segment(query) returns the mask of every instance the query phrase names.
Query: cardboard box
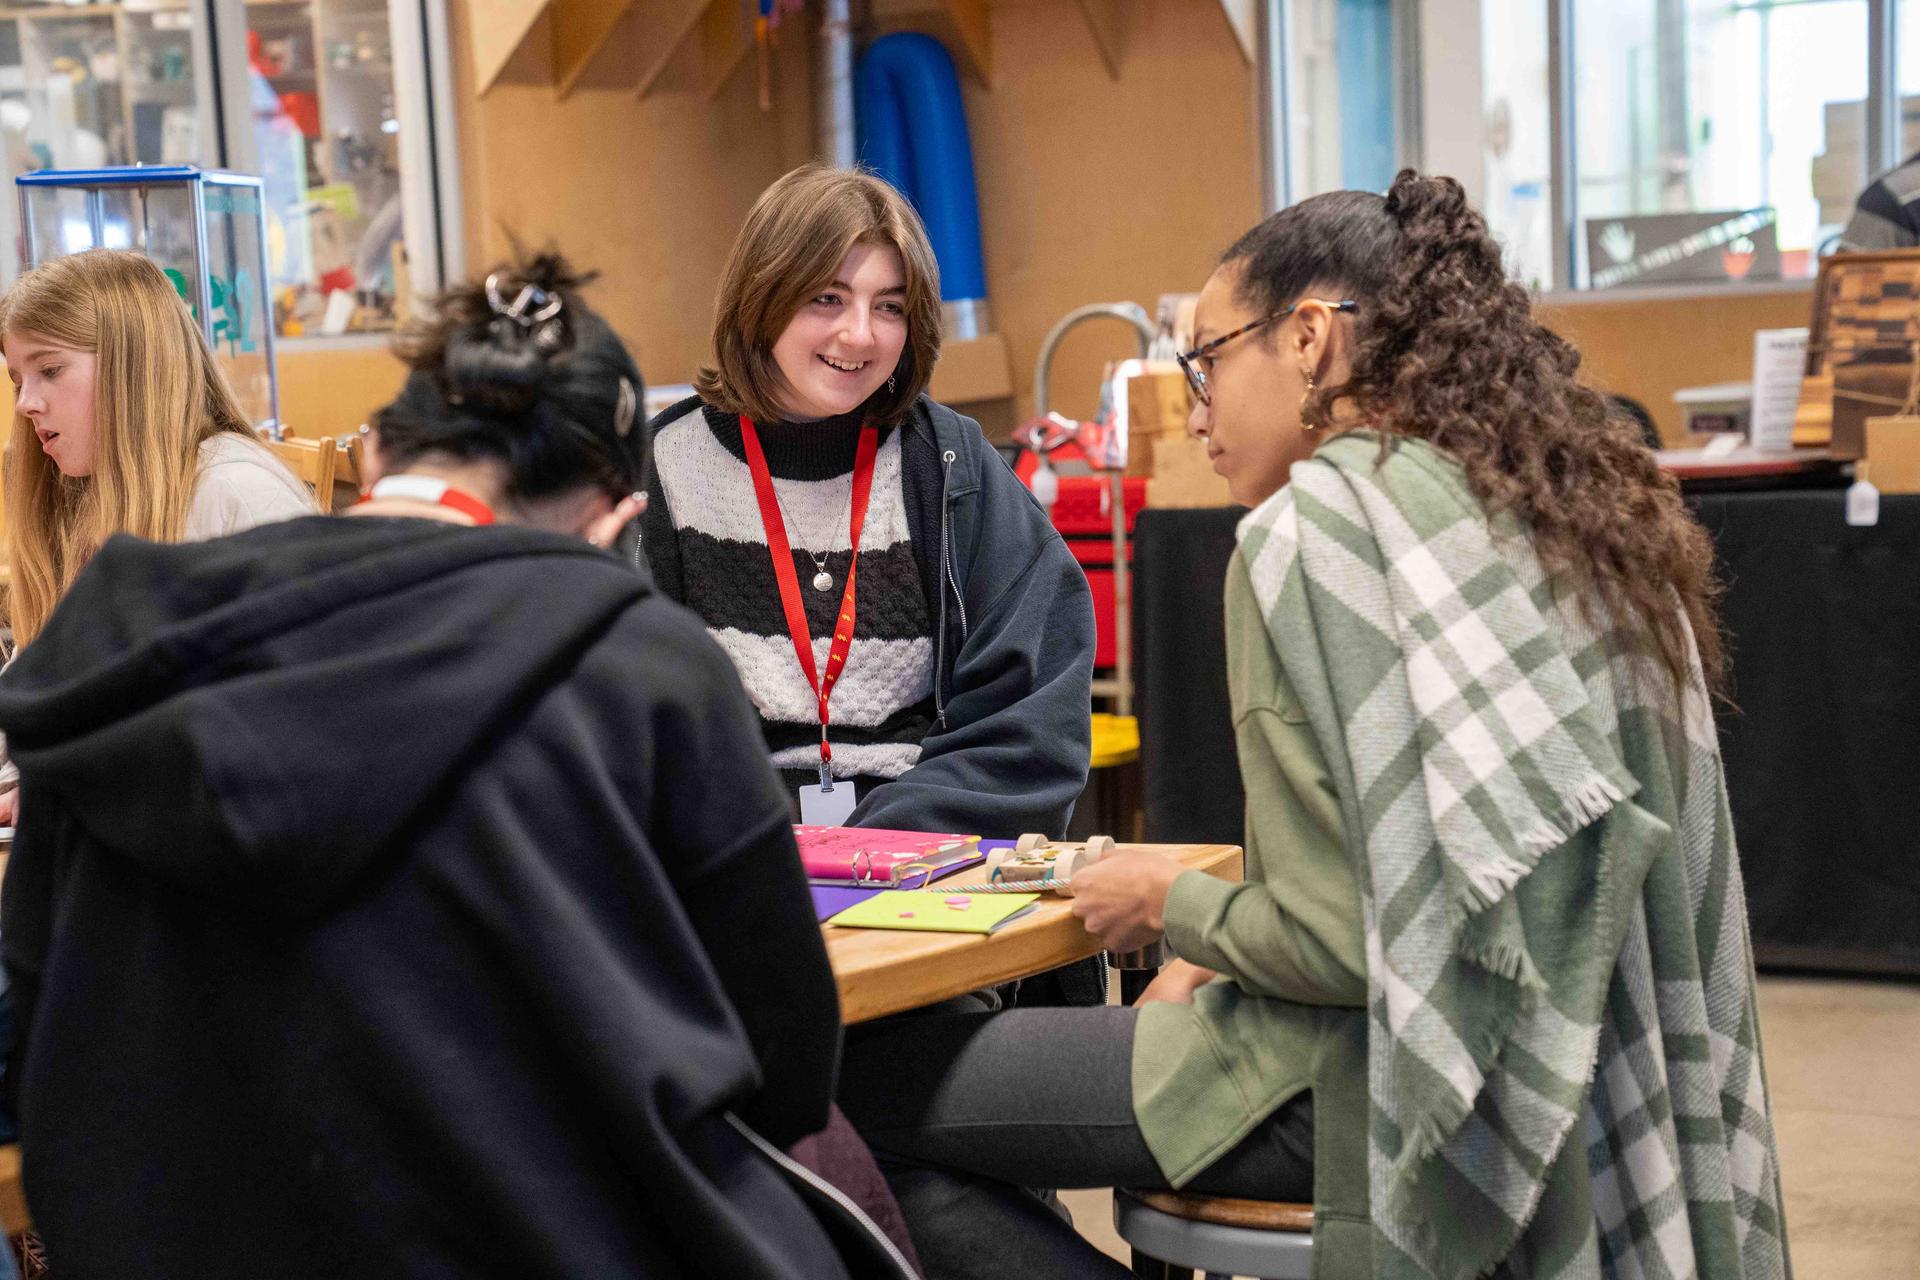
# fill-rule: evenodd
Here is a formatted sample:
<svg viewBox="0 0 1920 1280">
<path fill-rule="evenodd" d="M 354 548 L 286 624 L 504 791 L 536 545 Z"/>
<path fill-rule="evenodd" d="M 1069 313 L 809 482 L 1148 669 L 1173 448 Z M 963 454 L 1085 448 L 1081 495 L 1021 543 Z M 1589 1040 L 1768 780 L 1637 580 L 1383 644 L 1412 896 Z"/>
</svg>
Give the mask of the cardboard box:
<svg viewBox="0 0 1920 1280">
<path fill-rule="evenodd" d="M 1920 494 L 1920 417 L 1892 415 L 1869 418 L 1864 423 L 1864 455 L 1856 469 L 1857 478 L 1868 480 L 1881 492 L 1887 494 Z"/>
<path fill-rule="evenodd" d="M 962 405 L 1010 398 L 1013 393 L 1009 353 L 1005 338 L 1000 333 L 989 333 L 975 339 L 944 342 L 929 390 L 933 398 L 943 403 Z"/>
<path fill-rule="evenodd" d="M 1183 434 L 1163 434 L 1155 438 L 1153 449 L 1153 474 L 1147 485 L 1147 505 L 1151 508 L 1196 508 L 1229 506 L 1234 504 L 1225 480 L 1215 473 L 1203 442 Z"/>
<path fill-rule="evenodd" d="M 1156 370 L 1128 380 L 1130 432 L 1135 439 L 1155 438 L 1166 433 L 1184 434 L 1190 412 L 1191 401 L 1185 378 L 1176 365 L 1169 371 Z"/>
</svg>

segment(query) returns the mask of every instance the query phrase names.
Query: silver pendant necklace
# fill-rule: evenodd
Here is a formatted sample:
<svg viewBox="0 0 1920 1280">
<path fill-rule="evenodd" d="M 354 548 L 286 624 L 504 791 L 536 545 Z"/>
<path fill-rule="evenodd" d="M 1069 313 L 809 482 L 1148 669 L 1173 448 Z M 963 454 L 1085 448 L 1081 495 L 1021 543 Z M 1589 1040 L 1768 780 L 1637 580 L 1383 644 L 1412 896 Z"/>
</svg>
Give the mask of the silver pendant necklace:
<svg viewBox="0 0 1920 1280">
<path fill-rule="evenodd" d="M 817 592 L 824 593 L 830 592 L 835 584 L 834 578 L 825 566 L 830 552 L 815 553 L 811 548 L 813 540 L 809 539 L 808 545 L 801 548 L 803 552 L 815 565 L 816 573 L 812 579 L 812 586 Z M 790 529 L 805 535 L 785 507 L 775 482 L 771 486 L 784 521 Z M 843 523 L 850 514 L 852 495 L 851 476 L 849 476 L 849 492 L 841 518 Z M 855 555 L 859 549 L 854 548 Z"/>
</svg>

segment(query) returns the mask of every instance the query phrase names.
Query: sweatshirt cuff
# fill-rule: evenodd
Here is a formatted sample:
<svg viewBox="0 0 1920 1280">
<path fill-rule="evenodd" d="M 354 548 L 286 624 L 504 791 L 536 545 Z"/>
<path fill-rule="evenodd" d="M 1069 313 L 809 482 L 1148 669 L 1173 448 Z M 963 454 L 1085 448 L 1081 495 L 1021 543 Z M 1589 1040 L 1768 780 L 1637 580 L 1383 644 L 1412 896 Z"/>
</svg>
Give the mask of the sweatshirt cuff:
<svg viewBox="0 0 1920 1280">
<path fill-rule="evenodd" d="M 1189 870 L 1176 877 L 1169 890 L 1164 908 L 1165 937 L 1179 958 L 1216 970 L 1222 967 L 1221 960 L 1204 941 L 1211 928 L 1225 913 L 1238 885 L 1197 870 Z"/>
</svg>

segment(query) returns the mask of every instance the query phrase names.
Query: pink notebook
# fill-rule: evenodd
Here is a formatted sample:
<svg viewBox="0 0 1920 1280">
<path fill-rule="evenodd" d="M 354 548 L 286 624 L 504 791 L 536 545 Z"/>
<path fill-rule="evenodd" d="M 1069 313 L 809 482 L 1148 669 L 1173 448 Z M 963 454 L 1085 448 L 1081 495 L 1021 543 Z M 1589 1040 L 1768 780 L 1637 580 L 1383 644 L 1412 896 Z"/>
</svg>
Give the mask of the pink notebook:
<svg viewBox="0 0 1920 1280">
<path fill-rule="evenodd" d="M 898 888 L 936 878 L 981 861 L 977 836 L 857 828 L 796 825 L 794 830 L 806 874 L 813 883 Z"/>
</svg>

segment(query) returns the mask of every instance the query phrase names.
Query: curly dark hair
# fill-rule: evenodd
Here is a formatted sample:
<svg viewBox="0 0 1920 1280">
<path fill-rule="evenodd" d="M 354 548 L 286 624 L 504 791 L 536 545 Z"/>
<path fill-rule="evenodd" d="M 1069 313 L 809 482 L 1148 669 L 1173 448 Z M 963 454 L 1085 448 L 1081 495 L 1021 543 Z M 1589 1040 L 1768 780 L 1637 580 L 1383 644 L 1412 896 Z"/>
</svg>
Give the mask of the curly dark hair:
<svg viewBox="0 0 1920 1280">
<path fill-rule="evenodd" d="M 1238 265 L 1236 297 L 1261 315 L 1277 311 L 1305 294 L 1359 301 L 1350 374 L 1344 383 L 1316 388 L 1302 406 L 1307 423 L 1325 423 L 1335 402 L 1349 400 L 1359 420 L 1385 435 L 1426 439 L 1461 463 L 1473 492 L 1491 513 L 1511 511 L 1528 527 L 1545 568 L 1596 589 L 1611 616 L 1648 633 L 1677 691 L 1689 681 L 1689 629 L 1710 691 L 1723 690 L 1724 666 L 1712 545 L 1632 423 L 1613 413 L 1604 394 L 1576 380 L 1581 357 L 1573 345 L 1535 321 L 1527 289 L 1509 279 L 1498 244 L 1456 180 L 1403 170 L 1385 197 L 1350 190 L 1313 197 L 1268 218 L 1226 252 L 1222 263 Z"/>
</svg>

